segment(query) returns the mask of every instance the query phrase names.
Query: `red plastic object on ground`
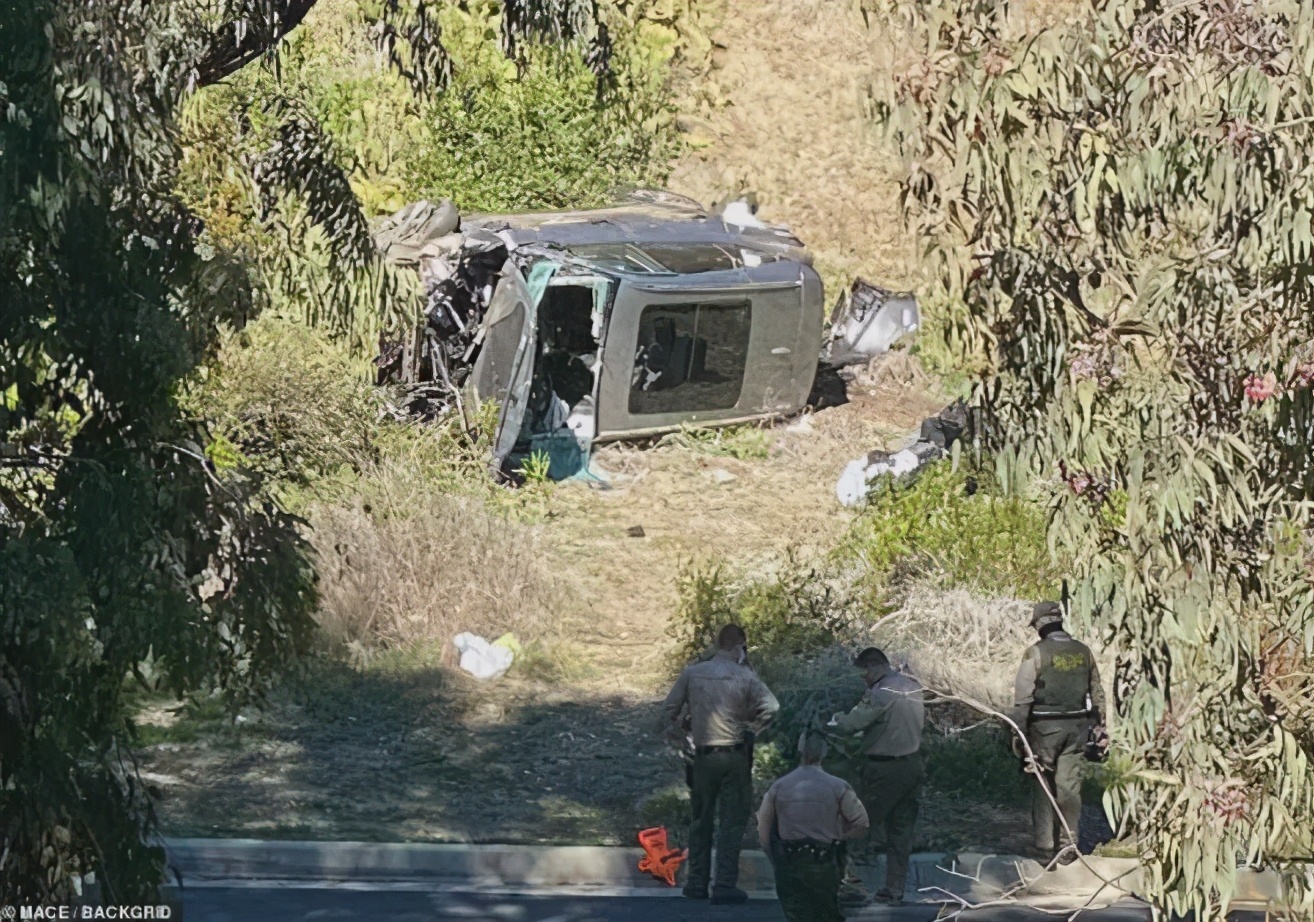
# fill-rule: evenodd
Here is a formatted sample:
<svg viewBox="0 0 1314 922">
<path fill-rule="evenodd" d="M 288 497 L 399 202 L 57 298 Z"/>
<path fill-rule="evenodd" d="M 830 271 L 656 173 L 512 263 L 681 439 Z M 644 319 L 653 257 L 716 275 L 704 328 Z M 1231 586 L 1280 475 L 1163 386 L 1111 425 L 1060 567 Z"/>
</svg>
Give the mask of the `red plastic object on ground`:
<svg viewBox="0 0 1314 922">
<path fill-rule="evenodd" d="M 639 831 L 637 840 L 647 855 L 638 862 L 638 871 L 651 873 L 655 878 L 664 879 L 668 885 L 675 886 L 675 879 L 679 864 L 687 858 L 687 849 L 671 850 L 668 846 L 667 830 L 663 827 L 656 827 Z"/>
</svg>

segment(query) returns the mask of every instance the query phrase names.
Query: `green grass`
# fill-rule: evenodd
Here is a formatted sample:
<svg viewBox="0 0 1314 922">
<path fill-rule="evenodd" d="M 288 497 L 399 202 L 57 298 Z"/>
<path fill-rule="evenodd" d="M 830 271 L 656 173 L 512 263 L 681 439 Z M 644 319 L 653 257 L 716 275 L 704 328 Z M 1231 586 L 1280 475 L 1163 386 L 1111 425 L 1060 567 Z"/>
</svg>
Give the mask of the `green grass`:
<svg viewBox="0 0 1314 922">
<path fill-rule="evenodd" d="M 153 696 L 134 694 L 134 710 L 139 714 L 141 708 L 148 705 L 167 709 L 173 713 L 170 722 L 162 724 L 137 721 L 134 727 L 138 744 L 144 747 L 162 744 L 190 744 L 203 739 L 232 744 L 237 733 L 247 730 L 234 724 L 234 714 L 220 696 L 199 696 L 180 703 Z"/>
<path fill-rule="evenodd" d="M 513 663 L 511 670 L 512 674 L 548 682 L 577 681 L 595 677 L 599 671 L 584 655 L 578 646 L 564 641 L 553 642 L 533 641 L 524 646 Z"/>
<path fill-rule="evenodd" d="M 710 649 L 721 626 L 732 621 L 743 627 L 749 636 L 752 655 L 759 671 L 766 669 L 769 675 L 771 662 L 819 652 L 833 645 L 850 621 L 849 608 L 834 597 L 825 575 L 791 557 L 775 576 L 765 579 L 735 578 L 722 562 L 686 562 L 677 573 L 678 604 L 667 631 L 673 637 L 672 664 L 682 664 Z"/>
<path fill-rule="evenodd" d="M 761 460 L 769 457 L 770 441 L 768 433 L 757 426 L 747 424 L 714 428 L 683 425 L 679 431 L 666 436 L 658 443 L 676 445 L 696 453 L 713 456 L 733 458 L 739 460 Z"/>
<path fill-rule="evenodd" d="M 1097 857 L 1125 859 L 1134 859 L 1140 857 L 1139 849 L 1135 842 L 1121 841 L 1114 841 L 1099 845 L 1094 849 L 1092 854 Z"/>
<path fill-rule="evenodd" d="M 948 588 L 967 588 L 986 594 L 1013 595 L 1023 598 L 1056 597 L 1062 571 L 1051 561 L 1046 541 L 1046 519 L 1043 507 L 1033 498 L 1002 495 L 989 468 L 962 463 L 956 471 L 948 459 L 927 466 L 909 483 L 884 478 L 870 494 L 866 508 L 833 552 L 833 559 L 841 566 L 861 568 L 869 585 L 883 586 L 892 581 L 925 578 Z"/>
</svg>

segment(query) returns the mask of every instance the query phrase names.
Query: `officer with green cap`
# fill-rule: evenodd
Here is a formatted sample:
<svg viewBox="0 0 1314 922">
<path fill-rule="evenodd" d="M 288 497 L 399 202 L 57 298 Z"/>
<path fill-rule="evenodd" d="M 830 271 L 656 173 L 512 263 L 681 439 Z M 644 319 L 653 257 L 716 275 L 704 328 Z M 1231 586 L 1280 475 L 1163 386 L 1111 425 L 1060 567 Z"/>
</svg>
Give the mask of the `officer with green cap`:
<svg viewBox="0 0 1314 922">
<path fill-rule="evenodd" d="M 1015 679 L 1013 721 L 1025 735 L 1035 759 L 1026 769 L 1037 778 L 1032 797 L 1034 846 L 1044 859 L 1054 856 L 1056 843 L 1061 846 L 1060 862 L 1066 864 L 1076 859 L 1075 839 L 1081 814 L 1081 772 L 1087 738 L 1093 726 L 1102 726 L 1105 704 L 1104 691 L 1091 650 L 1064 631 L 1062 605 L 1056 601 L 1035 604 L 1030 623 L 1039 633 L 1039 640 L 1027 650 Z M 1014 738 L 1012 746 L 1021 759 L 1026 756 L 1020 740 Z M 1056 815 L 1047 790 L 1057 803 L 1061 814 Z"/>
</svg>

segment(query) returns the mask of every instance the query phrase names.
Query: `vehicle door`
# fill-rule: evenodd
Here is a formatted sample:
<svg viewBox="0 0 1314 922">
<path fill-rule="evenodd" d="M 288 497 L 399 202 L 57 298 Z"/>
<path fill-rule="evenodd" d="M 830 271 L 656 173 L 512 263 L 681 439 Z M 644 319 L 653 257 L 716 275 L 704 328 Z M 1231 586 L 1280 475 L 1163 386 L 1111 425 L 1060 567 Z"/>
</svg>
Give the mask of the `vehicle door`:
<svg viewBox="0 0 1314 922">
<path fill-rule="evenodd" d="M 516 443 L 526 411 L 532 379 L 536 334 L 535 301 L 521 272 L 510 258 L 503 267 L 483 322 L 480 334 L 480 350 L 465 386 L 467 421 L 489 399 L 499 405 L 498 419 L 493 438 L 492 467 L 498 471 Z"/>
</svg>

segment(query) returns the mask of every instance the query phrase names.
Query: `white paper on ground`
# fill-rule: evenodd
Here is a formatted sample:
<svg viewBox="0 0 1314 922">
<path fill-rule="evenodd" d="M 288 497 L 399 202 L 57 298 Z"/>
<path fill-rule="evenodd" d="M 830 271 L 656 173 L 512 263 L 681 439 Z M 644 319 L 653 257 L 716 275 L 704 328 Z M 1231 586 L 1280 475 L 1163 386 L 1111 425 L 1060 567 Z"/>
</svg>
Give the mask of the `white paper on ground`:
<svg viewBox="0 0 1314 922">
<path fill-rule="evenodd" d="M 453 641 L 455 647 L 461 653 L 459 664 L 461 669 L 480 679 L 492 679 L 499 678 L 507 672 L 514 659 L 514 652 L 503 646 L 496 646 L 483 637 L 466 632 L 457 635 Z"/>
</svg>

